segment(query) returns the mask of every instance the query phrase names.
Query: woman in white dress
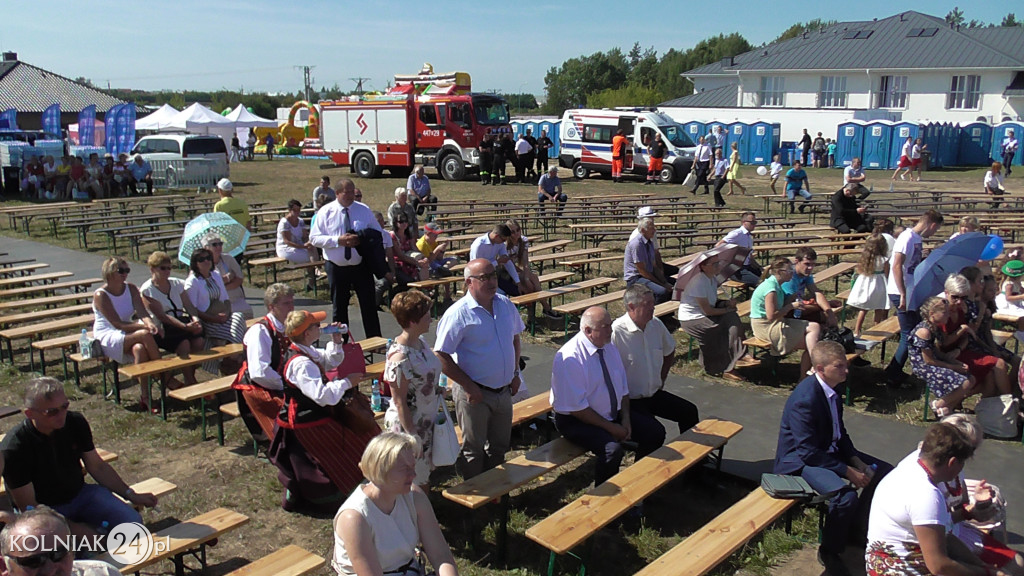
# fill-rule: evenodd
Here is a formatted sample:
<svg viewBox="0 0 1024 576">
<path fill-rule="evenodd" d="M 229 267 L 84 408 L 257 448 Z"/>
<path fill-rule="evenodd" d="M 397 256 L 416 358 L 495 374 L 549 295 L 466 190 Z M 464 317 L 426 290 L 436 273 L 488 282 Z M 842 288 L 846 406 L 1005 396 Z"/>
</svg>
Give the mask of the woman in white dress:
<svg viewBox="0 0 1024 576">
<path fill-rule="evenodd" d="M 240 266 L 233 256 L 223 251 L 223 239 L 218 235 L 213 233 L 203 237 L 203 247 L 210 251 L 213 258 L 213 268 L 219 273 L 227 291 L 227 298 L 231 303 L 233 312 L 241 313 L 245 320 L 254 318 L 254 312 L 248 303 L 242 286 L 244 277 Z"/>
<path fill-rule="evenodd" d="M 278 257 L 285 258 L 288 262 L 298 264 L 308 263 L 316 260 L 317 252 L 308 239 L 309 231 L 301 217 L 302 204 L 297 200 L 293 199 L 288 202 L 288 213 L 278 222 L 275 246 L 275 252 Z M 315 281 L 315 268 L 308 268 L 308 281 L 310 285 Z"/>
<path fill-rule="evenodd" d="M 139 289 L 126 281 L 131 268 L 125 259 L 113 256 L 104 261 L 101 270 L 105 283 L 95 292 L 92 305 L 94 314 L 93 337 L 100 342 L 104 356 L 119 364 L 141 363 L 160 358 L 161 354 L 154 337 L 161 331 L 145 309 Z M 142 403 L 145 408 L 149 408 L 148 386 L 140 380 L 142 391 Z"/>
</svg>

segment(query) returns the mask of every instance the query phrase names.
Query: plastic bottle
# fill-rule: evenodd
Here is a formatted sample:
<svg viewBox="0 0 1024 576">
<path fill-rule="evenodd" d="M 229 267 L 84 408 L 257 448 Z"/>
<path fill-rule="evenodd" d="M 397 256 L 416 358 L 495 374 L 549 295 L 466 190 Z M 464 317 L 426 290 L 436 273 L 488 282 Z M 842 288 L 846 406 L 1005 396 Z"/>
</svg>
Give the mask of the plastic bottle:
<svg viewBox="0 0 1024 576">
<path fill-rule="evenodd" d="M 794 307 L 793 313 L 793 317 L 796 318 L 801 318 L 802 314 L 802 310 L 803 309 Z"/>
<path fill-rule="evenodd" d="M 393 343 L 393 339 L 389 338 L 388 340 L 387 338 L 386 349 L 386 350 L 390 350 L 391 347 Z"/>
<path fill-rule="evenodd" d="M 374 379 L 372 384 L 371 399 L 371 407 L 374 412 L 380 412 L 382 407 L 381 389 L 378 379 Z"/>
<path fill-rule="evenodd" d="M 79 339 L 79 351 L 83 358 L 88 359 L 92 358 L 91 342 L 89 338 L 87 333 L 87 329 L 83 328 Z"/>
<path fill-rule="evenodd" d="M 446 390 L 448 386 L 448 379 L 446 375 L 445 374 L 441 374 L 440 379 L 440 386 L 442 390 Z"/>
</svg>

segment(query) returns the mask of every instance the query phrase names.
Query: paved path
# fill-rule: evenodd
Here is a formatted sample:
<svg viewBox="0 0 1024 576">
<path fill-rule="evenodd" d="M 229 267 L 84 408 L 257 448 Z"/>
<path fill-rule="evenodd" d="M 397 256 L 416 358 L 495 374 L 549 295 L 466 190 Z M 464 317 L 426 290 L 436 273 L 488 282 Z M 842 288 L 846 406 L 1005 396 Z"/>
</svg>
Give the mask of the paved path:
<svg viewBox="0 0 1024 576">
<path fill-rule="evenodd" d="M 702 417 L 717 416 L 736 421 L 744 426 L 744 430 L 730 442 L 725 452 L 724 470 L 759 482 L 760 474 L 770 470 L 775 451 L 779 419 L 786 397 L 671 374 L 666 386 L 668 390 L 694 401 L 698 405 Z M 984 478 L 1000 487 L 1010 506 L 1009 530 L 1011 544 L 1019 548 L 1024 544 L 1024 514 L 1016 513 L 1024 499 L 1024 449 L 1020 442 L 987 440 L 967 467 L 969 477 Z M 923 437 L 924 428 L 872 415 L 848 411 L 844 421 L 858 449 L 895 463 L 910 452 Z M 30 257 L 50 264 L 52 271 L 68 270 L 79 276 L 98 275 L 104 256 L 96 253 L 84 253 L 20 239 L 5 239 L 5 249 L 11 256 Z M 555 349 L 525 343 L 522 354 L 531 358 L 524 375 L 531 392 L 536 393 L 550 388 L 550 368 Z M 300 295 L 296 300 L 296 308 L 330 310 L 329 303 Z M 248 299 L 258 315 L 265 312 L 260 288 L 246 287 Z M 130 281 L 140 286 L 149 276 L 149 269 L 142 263 L 133 263 Z M 380 313 L 384 335 L 396 335 L 401 331 L 390 314 Z M 362 337 L 358 310 L 354 306 L 350 314 L 354 335 Z"/>
</svg>

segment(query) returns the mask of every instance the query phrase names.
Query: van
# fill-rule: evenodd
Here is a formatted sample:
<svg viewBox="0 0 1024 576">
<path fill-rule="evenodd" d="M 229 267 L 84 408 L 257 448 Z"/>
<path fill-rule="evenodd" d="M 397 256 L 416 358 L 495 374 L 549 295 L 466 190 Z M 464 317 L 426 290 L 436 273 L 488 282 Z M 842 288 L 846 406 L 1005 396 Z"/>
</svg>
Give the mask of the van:
<svg viewBox="0 0 1024 576">
<path fill-rule="evenodd" d="M 212 188 L 218 180 L 229 176 L 228 151 L 223 139 L 217 136 L 186 134 L 159 134 L 142 137 L 134 147 L 131 154 L 139 154 L 152 165 L 154 179 L 164 181 L 166 187 L 170 188 L 198 186 Z M 212 161 L 200 163 L 188 162 L 189 159 L 199 159 Z"/>
<path fill-rule="evenodd" d="M 575 109 L 565 111 L 560 126 L 561 149 L 559 159 L 560 166 L 571 169 L 575 178 L 584 179 L 594 172 L 611 175 L 612 139 L 618 130 L 622 130 L 630 144 L 625 152 L 623 173 L 646 176 L 649 156 L 645 145 L 659 132 L 667 148 L 659 181 L 663 183 L 681 182 L 692 168 L 695 149 L 695 144 L 686 134 L 684 128 L 664 113 L 645 110 Z"/>
</svg>

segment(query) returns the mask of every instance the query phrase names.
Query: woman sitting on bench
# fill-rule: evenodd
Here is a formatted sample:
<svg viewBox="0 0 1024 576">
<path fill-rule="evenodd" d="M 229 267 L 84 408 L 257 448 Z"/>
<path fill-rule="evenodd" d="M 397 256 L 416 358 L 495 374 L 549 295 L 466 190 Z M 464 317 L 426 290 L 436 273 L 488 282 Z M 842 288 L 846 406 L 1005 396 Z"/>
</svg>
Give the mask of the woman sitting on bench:
<svg viewBox="0 0 1024 576">
<path fill-rule="evenodd" d="M 355 489 L 339 510 L 334 520 L 334 555 L 331 565 L 339 575 L 371 574 L 427 574 L 417 555 L 417 547 L 422 547 L 437 576 L 457 576 L 458 570 L 449 546 L 445 539 L 428 498 L 419 488 L 414 486 L 416 454 L 421 450 L 415 437 L 403 433 L 387 432 L 373 439 L 363 454 L 359 466 L 369 482 Z"/>
<path fill-rule="evenodd" d="M 782 283 L 789 281 L 794 274 L 792 262 L 787 258 L 781 257 L 776 259 L 766 271 L 766 277 L 755 290 L 751 298 L 751 309 L 750 314 L 752 331 L 757 338 L 770 342 L 772 356 L 785 356 L 797 350 L 803 350 L 800 369 L 803 375 L 811 368 L 810 352 L 819 339 L 821 328 L 820 324 L 786 316 L 791 311 L 801 312 L 805 304 L 799 298 L 786 304 Z"/>
<path fill-rule="evenodd" d="M 518 286 L 520 294 L 528 294 L 541 291 L 542 287 L 538 276 L 530 266 L 529 257 L 529 240 L 521 233 L 521 226 L 516 219 L 508 219 L 505 224 L 511 232 L 506 244 L 509 256 L 520 278 Z M 545 316 L 552 319 L 561 319 L 561 315 L 553 312 L 550 299 L 545 299 L 540 302 Z"/>
<path fill-rule="evenodd" d="M 149 257 L 147 261 L 152 277 L 142 285 L 141 290 L 143 301 L 149 313 L 159 321 L 163 329 L 156 337 L 157 345 L 162 349 L 176 354 L 181 358 L 204 349 L 203 328 L 195 309 L 185 292 L 185 281 L 169 276 L 172 269 L 170 255 L 161 251 L 155 251 Z M 197 384 L 194 365 L 183 369 L 184 385 Z M 181 382 L 173 381 L 179 387 Z"/>
<path fill-rule="evenodd" d="M 161 358 L 161 354 L 154 336 L 162 335 L 162 331 L 146 310 L 138 288 L 126 281 L 131 269 L 126 260 L 120 257 L 111 257 L 104 261 L 101 270 L 105 283 L 95 292 L 92 305 L 94 317 L 93 335 L 100 343 L 105 357 L 118 364 L 141 363 Z M 150 405 L 148 385 L 140 380 L 142 407 L 149 411 Z M 170 385 L 170 374 L 165 374 L 165 384 Z"/>
<path fill-rule="evenodd" d="M 314 261 L 319 257 L 319 253 L 309 241 L 309 231 L 301 217 L 302 203 L 292 198 L 288 203 L 288 213 L 278 222 L 275 246 L 275 254 L 293 264 L 307 264 Z M 308 285 L 306 289 L 311 289 L 316 280 L 315 275 L 315 268 L 307 268 Z"/>
<path fill-rule="evenodd" d="M 214 269 L 212 252 L 205 248 L 198 248 L 192 254 L 190 260 L 190 273 L 185 282 L 186 293 L 196 309 L 206 335 L 206 342 L 209 347 L 219 346 L 229 343 L 241 343 L 246 329 L 246 321 L 241 312 L 233 312 L 227 289 L 219 272 Z M 240 361 L 224 359 L 217 368 L 216 363 L 205 363 L 202 368 L 216 374 L 219 368 L 221 375 L 236 373 L 240 366 Z"/>
</svg>

